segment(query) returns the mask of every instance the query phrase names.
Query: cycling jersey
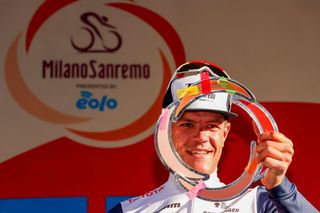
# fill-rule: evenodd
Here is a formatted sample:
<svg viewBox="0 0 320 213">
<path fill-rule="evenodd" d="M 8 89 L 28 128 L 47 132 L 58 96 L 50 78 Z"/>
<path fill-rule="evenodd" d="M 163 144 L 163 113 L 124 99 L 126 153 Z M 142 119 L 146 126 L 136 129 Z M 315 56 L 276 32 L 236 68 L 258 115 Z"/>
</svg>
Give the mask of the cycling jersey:
<svg viewBox="0 0 320 213">
<path fill-rule="evenodd" d="M 187 195 L 186 191 L 174 177 L 170 174 L 168 181 L 159 187 L 141 196 L 129 199 L 119 204 L 109 211 L 109 213 L 119 213 L 123 212 L 130 213 L 138 212 L 145 213 L 172 213 L 176 212 L 183 213 L 216 213 L 227 212 L 250 213 L 260 213 L 281 212 L 300 213 L 304 212 L 311 213 L 318 213 L 318 211 L 304 198 L 302 194 L 298 192 L 296 186 L 286 178 L 284 180 L 281 184 L 272 190 L 268 190 L 263 186 L 258 186 L 252 189 L 248 189 L 246 192 L 235 198 L 230 200 L 221 202 L 204 200 L 199 198 L 190 199 Z M 220 182 L 215 172 L 205 183 L 209 187 L 222 187 L 224 184 Z"/>
</svg>

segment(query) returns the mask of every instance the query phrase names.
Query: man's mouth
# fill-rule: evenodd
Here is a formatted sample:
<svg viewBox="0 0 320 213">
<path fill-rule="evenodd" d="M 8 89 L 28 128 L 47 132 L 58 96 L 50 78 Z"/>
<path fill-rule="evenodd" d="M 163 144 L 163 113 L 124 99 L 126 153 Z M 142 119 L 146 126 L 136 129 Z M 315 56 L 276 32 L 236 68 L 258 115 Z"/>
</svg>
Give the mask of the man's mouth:
<svg viewBox="0 0 320 213">
<path fill-rule="evenodd" d="M 196 158 L 203 158 L 208 156 L 214 151 L 206 150 L 192 150 L 188 151 L 189 154 Z"/>
</svg>

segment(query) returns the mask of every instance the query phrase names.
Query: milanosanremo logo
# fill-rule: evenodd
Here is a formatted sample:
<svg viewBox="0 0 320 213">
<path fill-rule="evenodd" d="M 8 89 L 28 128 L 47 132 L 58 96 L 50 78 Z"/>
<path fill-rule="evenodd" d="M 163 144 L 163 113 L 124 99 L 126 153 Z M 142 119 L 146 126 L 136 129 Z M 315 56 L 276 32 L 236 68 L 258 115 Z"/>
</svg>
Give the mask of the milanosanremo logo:
<svg viewBox="0 0 320 213">
<path fill-rule="evenodd" d="M 118 147 L 125 146 L 139 142 L 153 133 L 153 127 L 160 113 L 161 101 L 171 74 L 172 69 L 185 61 L 185 54 L 182 42 L 172 25 L 160 15 L 133 2 L 111 2 L 64 0 L 60 1 L 48 0 L 43 3 L 33 15 L 26 30 L 17 35 L 6 54 L 5 76 L 8 89 L 18 105 L 34 117 L 65 129 L 65 135 L 81 143 L 98 147 Z"/>
</svg>

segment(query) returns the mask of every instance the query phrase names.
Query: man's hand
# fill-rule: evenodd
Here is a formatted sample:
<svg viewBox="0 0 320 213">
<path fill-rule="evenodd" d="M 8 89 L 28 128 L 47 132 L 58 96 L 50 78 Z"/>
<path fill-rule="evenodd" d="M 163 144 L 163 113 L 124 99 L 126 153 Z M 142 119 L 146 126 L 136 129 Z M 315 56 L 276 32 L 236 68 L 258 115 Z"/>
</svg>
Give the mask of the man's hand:
<svg viewBox="0 0 320 213">
<path fill-rule="evenodd" d="M 292 141 L 282 134 L 277 132 L 265 132 L 258 136 L 258 143 L 256 151 L 257 151 L 258 155 L 257 159 L 266 167 L 269 168 L 269 171 L 261 181 L 264 186 L 268 189 L 272 189 L 281 184 L 284 178 L 292 159 L 294 152 L 293 145 Z"/>
</svg>

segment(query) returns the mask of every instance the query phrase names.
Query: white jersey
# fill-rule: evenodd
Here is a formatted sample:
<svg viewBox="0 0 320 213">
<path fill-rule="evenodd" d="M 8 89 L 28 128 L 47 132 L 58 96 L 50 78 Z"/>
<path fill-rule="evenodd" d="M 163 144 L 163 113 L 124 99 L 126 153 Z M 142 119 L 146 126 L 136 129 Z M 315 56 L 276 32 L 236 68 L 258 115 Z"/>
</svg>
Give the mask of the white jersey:
<svg viewBox="0 0 320 213">
<path fill-rule="evenodd" d="M 231 200 L 220 202 L 214 202 L 205 200 L 198 198 L 190 199 L 187 194 L 186 191 L 174 177 L 170 174 L 168 181 L 158 188 L 138 197 L 130 199 L 122 203 L 123 212 L 133 213 L 134 212 L 148 213 L 152 212 L 155 213 L 159 212 L 164 213 L 170 213 L 174 212 L 185 213 L 191 213 L 195 212 L 200 213 L 210 213 L 233 212 L 248 212 L 257 213 L 256 202 L 257 188 L 247 191 L 237 198 Z M 212 174 L 210 179 L 205 182 L 206 185 L 210 187 L 219 187 L 225 185 L 218 180 L 216 174 Z"/>
</svg>

